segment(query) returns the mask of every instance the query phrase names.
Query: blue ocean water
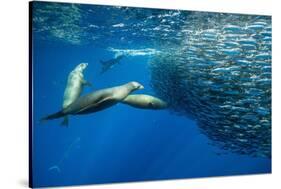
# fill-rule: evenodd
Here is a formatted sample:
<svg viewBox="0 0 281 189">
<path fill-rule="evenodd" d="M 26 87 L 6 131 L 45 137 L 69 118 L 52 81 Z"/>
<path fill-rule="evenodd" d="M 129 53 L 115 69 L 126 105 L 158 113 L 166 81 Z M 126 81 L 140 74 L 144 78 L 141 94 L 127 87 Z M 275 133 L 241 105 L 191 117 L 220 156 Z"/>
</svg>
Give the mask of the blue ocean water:
<svg viewBox="0 0 281 189">
<path fill-rule="evenodd" d="M 84 78 L 92 83 L 93 87 L 85 87 L 82 94 L 83 95 L 95 90 L 121 85 L 131 81 L 139 81 L 145 88 L 134 93 L 156 95 L 151 86 L 150 72 L 148 64 L 156 53 L 165 49 L 162 45 L 170 37 L 174 39 L 170 43 L 177 44 L 178 40 L 175 35 L 157 37 L 157 29 L 150 31 L 149 37 L 137 27 L 135 31 L 123 31 L 117 32 L 119 27 L 124 28 L 123 24 L 131 26 L 139 24 L 147 24 L 144 28 L 152 28 L 156 21 L 152 23 L 142 22 L 149 16 L 141 10 L 126 9 L 126 13 L 129 18 L 124 18 L 119 12 L 123 8 L 106 7 L 83 5 L 43 3 L 36 2 L 33 9 L 34 13 L 33 22 L 33 106 L 33 163 L 33 187 L 72 185 L 92 184 L 171 179 L 235 175 L 265 173 L 271 173 L 271 159 L 266 157 L 254 157 L 225 151 L 214 145 L 210 139 L 199 131 L 196 120 L 174 113 L 168 109 L 164 110 L 149 110 L 137 109 L 120 103 L 108 109 L 95 113 L 86 115 L 70 116 L 69 127 L 60 126 L 62 119 L 52 120 L 40 124 L 40 119 L 49 114 L 57 112 L 61 107 L 68 74 L 81 62 L 85 62 L 89 64 L 84 73 Z M 101 75 L 101 60 L 108 60 L 125 51 L 127 53 L 120 63 Z M 155 10 L 149 15 L 164 15 L 168 13 Z M 168 29 L 176 33 L 179 29 L 176 25 Z M 90 30 L 85 29 L 85 22 L 92 23 L 87 26 L 94 29 Z M 87 13 L 89 20 L 83 20 L 83 15 Z M 113 26 L 111 32 L 107 30 L 106 26 Z M 43 13 L 38 17 L 36 11 Z M 105 14 L 105 10 L 113 14 Z M 132 35 L 136 31 L 140 33 Z"/>
</svg>

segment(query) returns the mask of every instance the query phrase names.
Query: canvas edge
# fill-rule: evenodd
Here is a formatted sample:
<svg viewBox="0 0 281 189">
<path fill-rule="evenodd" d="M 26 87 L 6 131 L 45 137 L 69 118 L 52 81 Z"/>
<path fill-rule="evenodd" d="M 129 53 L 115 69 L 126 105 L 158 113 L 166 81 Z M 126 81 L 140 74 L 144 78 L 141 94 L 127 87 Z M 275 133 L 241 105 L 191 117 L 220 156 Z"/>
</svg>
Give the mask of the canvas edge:
<svg viewBox="0 0 281 189">
<path fill-rule="evenodd" d="M 139 7 L 122 5 L 104 4 L 95 4 L 95 2 L 91 3 L 76 2 L 58 1 L 59 2 L 53 1 L 44 0 L 40 1 L 28 1 L 28 25 L 29 51 L 29 75 L 28 73 L 29 81 L 29 121 L 29 132 L 28 130 L 29 136 L 28 138 L 29 142 L 29 159 L 28 157 L 29 165 L 29 178 L 28 185 L 30 188 L 34 188 L 33 171 L 33 116 L 33 59 L 33 39 L 32 30 L 33 26 L 32 22 L 33 12 L 33 6 L 34 2 L 37 3 L 54 3 L 65 4 L 88 5 L 101 6 L 116 7 L 116 6 L 132 8 L 137 9 L 145 9 L 168 10 L 177 10 L 189 12 L 199 12 L 218 13 L 227 14 L 244 15 L 261 16 L 270 17 L 272 24 L 272 15 L 268 14 L 267 15 L 263 14 L 241 13 L 215 12 L 217 11 L 194 10 L 176 9 L 157 8 L 153 7 L 149 8 L 150 7 Z M 167 181 L 191 179 L 199 179 L 219 177 L 229 177 L 242 176 L 261 175 L 265 175 L 272 174 L 272 163 L 271 164 L 271 171 L 264 173 L 243 174 L 233 175 L 229 175 L 200 177 L 182 178 L 159 179 L 128 181 L 122 182 L 98 183 L 89 184 L 59 185 L 58 187 L 82 186 L 87 185 L 91 186 L 100 185 L 109 185 L 114 184 L 133 183 L 152 182 L 163 181 Z M 39 186 L 39 188 L 44 187 L 57 187 L 55 186 Z M 271 151 L 272 154 L 272 148 Z M 271 137 L 272 139 L 272 134 Z M 272 157 L 271 160 L 272 161 Z"/>
<path fill-rule="evenodd" d="M 29 92 L 28 90 L 29 96 L 29 135 L 28 140 L 29 138 L 29 159 L 28 157 L 29 163 L 29 179 L 28 184 L 30 188 L 33 188 L 33 168 L 32 164 L 33 160 L 33 137 L 33 114 L 32 116 L 33 112 L 33 85 L 32 81 L 33 81 L 32 73 L 33 73 L 32 67 L 33 61 L 32 63 L 32 58 L 33 54 L 32 53 L 33 45 L 32 26 L 32 16 L 33 16 L 32 12 L 33 2 L 29 1 L 31 2 L 28 2 L 29 11 L 28 12 L 28 23 L 29 27 L 28 31 L 29 43 L 29 75 L 28 73 L 29 81 Z"/>
</svg>

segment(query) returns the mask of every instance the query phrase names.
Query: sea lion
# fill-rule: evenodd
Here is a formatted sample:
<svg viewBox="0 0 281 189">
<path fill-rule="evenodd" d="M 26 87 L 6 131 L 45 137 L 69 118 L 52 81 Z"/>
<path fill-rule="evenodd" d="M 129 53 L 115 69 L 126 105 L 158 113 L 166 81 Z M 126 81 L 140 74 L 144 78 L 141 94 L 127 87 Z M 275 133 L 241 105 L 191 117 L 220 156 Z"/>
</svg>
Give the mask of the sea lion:
<svg viewBox="0 0 281 189">
<path fill-rule="evenodd" d="M 120 64 L 121 59 L 122 59 L 126 56 L 122 55 L 120 55 L 112 59 L 105 61 L 100 60 L 101 65 L 102 63 L 102 67 L 101 74 L 102 74 L 107 71 L 113 67 L 117 64 Z"/>
<path fill-rule="evenodd" d="M 41 119 L 41 121 L 55 119 L 69 115 L 76 115 L 93 113 L 110 107 L 116 104 L 121 101 L 125 98 L 132 92 L 139 89 L 143 89 L 144 88 L 140 83 L 136 82 L 133 81 L 126 84 L 110 88 L 103 89 L 92 92 L 84 96 L 79 97 L 78 99 L 71 104 L 65 108 L 58 112 L 45 117 Z"/>
<path fill-rule="evenodd" d="M 86 68 L 88 65 L 88 63 L 81 63 L 75 67 L 75 69 L 71 71 L 69 75 L 67 80 L 67 84 L 64 92 L 63 103 L 62 107 L 65 108 L 77 99 L 80 95 L 82 91 L 84 85 L 91 85 L 90 83 L 84 80 L 83 72 Z"/>
<path fill-rule="evenodd" d="M 150 95 L 140 94 L 136 94 L 134 95 L 129 95 L 124 99 L 121 102 L 128 105 L 132 106 L 136 108 L 147 109 L 155 109 L 153 110 L 159 109 L 163 109 L 167 108 L 167 103 L 160 99 Z"/>
<path fill-rule="evenodd" d="M 88 65 L 88 63 L 80 63 L 80 64 L 76 66 L 74 70 L 71 71 L 69 75 L 67 80 L 67 84 L 64 92 L 62 108 L 64 109 L 65 108 L 75 101 L 80 95 L 82 91 L 84 86 L 87 85 L 91 86 L 91 84 L 85 80 L 84 79 L 83 72 L 86 68 Z M 66 115 L 62 124 L 63 125 L 68 125 L 68 118 Z"/>
</svg>

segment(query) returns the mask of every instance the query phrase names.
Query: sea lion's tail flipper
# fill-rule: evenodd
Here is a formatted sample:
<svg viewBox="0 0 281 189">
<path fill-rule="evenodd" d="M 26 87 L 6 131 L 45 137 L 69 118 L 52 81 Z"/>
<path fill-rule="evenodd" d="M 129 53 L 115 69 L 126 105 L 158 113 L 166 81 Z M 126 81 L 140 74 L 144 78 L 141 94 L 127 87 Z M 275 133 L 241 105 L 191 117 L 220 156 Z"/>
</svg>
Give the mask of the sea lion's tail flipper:
<svg viewBox="0 0 281 189">
<path fill-rule="evenodd" d="M 69 121 L 68 116 L 64 116 L 64 118 L 61 124 L 61 126 L 65 126 L 68 127 L 69 123 Z"/>
<path fill-rule="evenodd" d="M 101 74 L 105 73 L 108 69 L 107 66 L 103 65 L 102 64 L 102 69 L 100 73 Z"/>
<path fill-rule="evenodd" d="M 48 169 L 50 171 L 57 171 L 55 172 L 59 173 L 61 172 L 60 168 L 56 165 L 53 166 Z"/>
<path fill-rule="evenodd" d="M 61 111 L 59 111 L 59 112 L 52 114 L 42 118 L 40 121 L 41 122 L 45 122 L 43 121 L 50 120 L 60 118 L 66 115 Z"/>
</svg>

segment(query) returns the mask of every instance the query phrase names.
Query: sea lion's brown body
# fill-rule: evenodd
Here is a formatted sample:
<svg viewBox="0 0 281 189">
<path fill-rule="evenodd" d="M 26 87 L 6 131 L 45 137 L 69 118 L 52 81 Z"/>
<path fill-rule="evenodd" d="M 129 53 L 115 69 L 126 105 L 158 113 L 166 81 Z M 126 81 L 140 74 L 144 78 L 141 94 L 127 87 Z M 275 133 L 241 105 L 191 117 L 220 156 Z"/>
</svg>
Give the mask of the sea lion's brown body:
<svg viewBox="0 0 281 189">
<path fill-rule="evenodd" d="M 121 101 L 125 98 L 132 92 L 138 89 L 142 89 L 143 87 L 142 85 L 137 82 L 130 82 L 128 83 L 120 86 L 109 88 L 98 90 L 88 94 L 84 96 L 79 97 L 78 99 L 68 106 L 60 111 L 54 114 L 52 114 L 42 119 L 43 120 L 47 120 L 56 119 L 62 117 L 66 115 L 76 115 L 93 113 L 107 108 L 112 106 Z"/>
<path fill-rule="evenodd" d="M 84 79 L 83 71 L 87 68 L 88 64 L 89 63 L 80 63 L 80 64 L 76 66 L 74 70 L 71 71 L 68 77 L 67 82 L 67 84 L 64 93 L 62 108 L 64 109 L 74 102 L 76 100 L 77 100 L 80 95 L 82 91 L 84 86 L 87 85 L 91 86 L 91 84 Z M 68 125 L 68 118 L 66 115 L 64 118 L 64 121 L 60 124 L 64 125 Z"/>
<path fill-rule="evenodd" d="M 62 108 L 65 108 L 75 101 L 80 95 L 82 91 L 84 86 L 88 84 L 89 86 L 89 84 L 85 79 L 84 81 L 83 71 L 87 68 L 88 64 L 89 63 L 80 63 L 79 65 L 75 67 L 75 69 L 71 71 L 68 77 L 63 99 L 63 103 Z"/>
<path fill-rule="evenodd" d="M 150 95 L 140 94 L 136 94 L 134 95 L 128 95 L 124 100 L 123 98 L 122 103 L 132 106 L 136 108 L 147 109 L 152 109 L 154 110 L 159 109 L 163 109 L 167 108 L 167 103 L 160 99 Z"/>
</svg>

